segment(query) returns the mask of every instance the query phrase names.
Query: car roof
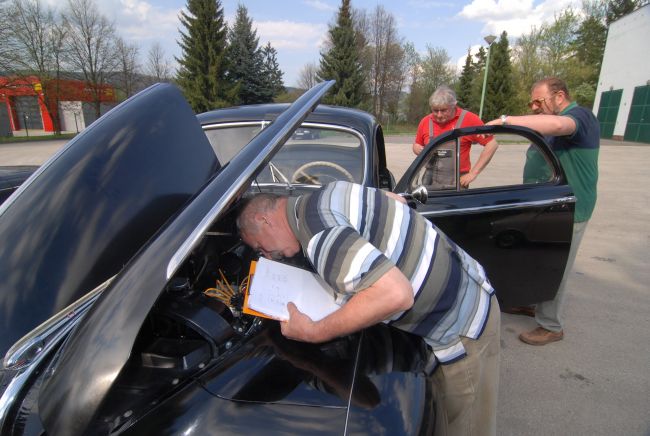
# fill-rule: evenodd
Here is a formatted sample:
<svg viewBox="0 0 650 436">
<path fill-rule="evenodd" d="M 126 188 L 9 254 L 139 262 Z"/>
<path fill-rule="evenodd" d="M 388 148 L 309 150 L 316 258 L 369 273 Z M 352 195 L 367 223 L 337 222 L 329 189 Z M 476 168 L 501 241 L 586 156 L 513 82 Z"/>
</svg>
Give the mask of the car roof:
<svg viewBox="0 0 650 436">
<path fill-rule="evenodd" d="M 368 138 L 372 137 L 377 123 L 373 115 L 360 110 L 338 106 L 318 105 L 314 111 L 307 116 L 305 122 L 332 124 L 353 128 L 363 134 Z M 197 115 L 199 122 L 203 125 L 215 123 L 238 122 L 267 120 L 272 121 L 290 105 L 287 103 L 273 103 L 267 104 L 248 105 L 219 109 Z"/>
</svg>

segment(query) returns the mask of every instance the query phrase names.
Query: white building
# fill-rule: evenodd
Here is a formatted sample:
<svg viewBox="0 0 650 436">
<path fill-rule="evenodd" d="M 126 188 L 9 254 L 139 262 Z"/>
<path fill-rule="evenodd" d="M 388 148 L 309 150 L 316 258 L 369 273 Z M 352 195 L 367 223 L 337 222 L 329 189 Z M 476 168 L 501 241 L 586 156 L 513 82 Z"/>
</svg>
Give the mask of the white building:
<svg viewBox="0 0 650 436">
<path fill-rule="evenodd" d="M 601 137 L 630 141 L 650 143 L 650 5 L 646 5 L 610 24 L 594 105 L 601 128 Z"/>
</svg>

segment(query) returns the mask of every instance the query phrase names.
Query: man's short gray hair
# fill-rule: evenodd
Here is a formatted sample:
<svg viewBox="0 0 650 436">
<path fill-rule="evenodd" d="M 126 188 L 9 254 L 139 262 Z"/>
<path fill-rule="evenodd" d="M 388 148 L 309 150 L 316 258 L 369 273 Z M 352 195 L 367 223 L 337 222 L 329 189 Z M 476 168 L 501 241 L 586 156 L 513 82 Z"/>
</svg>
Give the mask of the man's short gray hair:
<svg viewBox="0 0 650 436">
<path fill-rule="evenodd" d="M 435 106 L 455 106 L 457 103 L 457 99 L 456 94 L 450 87 L 445 85 L 441 85 L 432 94 L 429 99 L 429 107 L 432 108 Z"/>
<path fill-rule="evenodd" d="M 258 193 L 245 198 L 241 201 L 236 222 L 237 228 L 240 233 L 256 234 L 260 228 L 255 221 L 255 214 L 260 213 L 264 214 L 271 210 L 275 209 L 278 201 L 282 196 L 277 194 L 269 193 Z"/>
</svg>

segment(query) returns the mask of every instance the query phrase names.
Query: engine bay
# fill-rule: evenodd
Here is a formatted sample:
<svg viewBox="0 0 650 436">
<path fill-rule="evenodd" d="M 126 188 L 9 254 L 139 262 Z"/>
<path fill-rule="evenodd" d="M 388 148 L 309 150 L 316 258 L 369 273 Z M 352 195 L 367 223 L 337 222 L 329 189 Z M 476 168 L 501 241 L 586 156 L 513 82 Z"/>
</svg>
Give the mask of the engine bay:
<svg viewBox="0 0 650 436">
<path fill-rule="evenodd" d="M 257 260 L 259 255 L 241 241 L 235 226 L 235 209 L 211 228 L 167 285 L 142 326 L 129 359 L 113 386 L 100 411 L 99 425 L 109 432 L 115 432 L 128 425 L 130 416 L 141 416 L 152 404 L 174 394 L 201 372 L 218 363 L 261 329 L 265 321 L 242 312 L 243 296 L 248 282 L 251 262 Z M 304 268 L 309 268 L 308 263 L 301 254 L 286 262 Z"/>
</svg>

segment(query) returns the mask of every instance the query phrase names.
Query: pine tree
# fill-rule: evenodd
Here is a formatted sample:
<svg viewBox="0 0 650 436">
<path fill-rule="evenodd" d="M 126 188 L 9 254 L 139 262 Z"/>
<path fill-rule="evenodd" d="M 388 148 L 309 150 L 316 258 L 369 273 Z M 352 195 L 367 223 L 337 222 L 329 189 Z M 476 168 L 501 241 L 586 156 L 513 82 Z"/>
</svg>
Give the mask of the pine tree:
<svg viewBox="0 0 650 436">
<path fill-rule="evenodd" d="M 598 1 L 583 2 L 582 12 L 584 17 L 580 23 L 574 35 L 574 39 L 571 44 L 575 54 L 576 66 L 573 70 L 575 77 L 568 78 L 567 82 L 571 83 L 572 97 L 581 105 L 587 107 L 593 106 L 607 37 L 606 15 L 608 6 L 603 0 Z"/>
<path fill-rule="evenodd" d="M 512 97 L 515 91 L 512 86 L 513 80 L 513 76 L 510 58 L 510 53 L 509 44 L 506 31 L 501 34 L 499 41 L 493 44 L 491 49 L 490 60 L 483 114 L 483 120 L 491 120 L 497 118 L 502 114 L 512 113 Z"/>
<path fill-rule="evenodd" d="M 481 46 L 475 55 L 475 60 L 474 62 L 475 70 L 479 71 L 480 70 L 482 71 L 485 66 L 487 55 L 487 54 L 483 46 Z"/>
<path fill-rule="evenodd" d="M 356 48 L 355 32 L 351 15 L 350 0 L 343 0 L 338 13 L 336 25 L 329 28 L 330 46 L 329 50 L 321 54 L 320 69 L 317 75 L 320 80 L 337 80 L 324 100 L 326 103 L 357 108 L 363 101 L 364 78 L 361 63 Z"/>
<path fill-rule="evenodd" d="M 474 79 L 475 71 L 472 59 L 470 48 L 468 48 L 466 60 L 462 70 L 460 78 L 457 84 L 456 92 L 459 106 L 464 108 L 468 108 L 471 106 L 473 98 L 473 93 L 472 84 Z"/>
<path fill-rule="evenodd" d="M 226 43 L 226 28 L 224 21 L 223 9 L 219 0 L 187 0 L 187 12 L 181 11 L 180 21 L 185 30 L 180 30 L 181 38 L 179 42 L 182 52 L 182 57 L 176 59 L 180 66 L 177 80 L 191 106 L 197 113 L 232 104 L 232 97 L 233 88 L 225 76 L 226 72 L 224 58 Z"/>
<path fill-rule="evenodd" d="M 640 0 L 609 0 L 606 18 L 607 24 L 608 25 L 612 22 L 617 20 L 639 8 L 641 6 L 648 3 Z"/>
<path fill-rule="evenodd" d="M 263 62 L 262 53 L 259 47 L 259 39 L 256 32 L 252 26 L 252 20 L 249 18 L 247 8 L 240 4 L 238 7 L 235 22 L 228 35 L 228 46 L 227 53 L 229 78 L 238 85 L 238 99 L 237 104 L 251 104 L 269 101 L 268 96 L 264 91 Z"/>
<path fill-rule="evenodd" d="M 262 58 L 263 60 L 262 67 L 263 89 L 261 94 L 265 97 L 265 101 L 270 102 L 279 94 L 284 91 L 284 86 L 282 78 L 283 74 L 279 67 L 277 60 L 277 52 L 271 45 L 269 41 L 262 49 Z"/>
<path fill-rule="evenodd" d="M 576 56 L 580 62 L 593 68 L 594 76 L 590 79 L 593 83 L 597 82 L 606 42 L 607 38 L 607 27 L 605 23 L 605 18 L 606 11 L 599 7 L 588 7 L 583 7 L 583 13 L 585 13 L 585 17 L 580 24 L 575 34 L 575 38 L 572 44 L 575 51 Z"/>
</svg>

